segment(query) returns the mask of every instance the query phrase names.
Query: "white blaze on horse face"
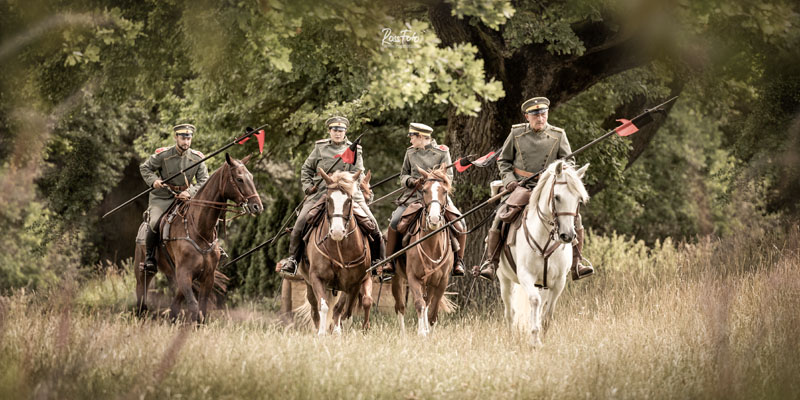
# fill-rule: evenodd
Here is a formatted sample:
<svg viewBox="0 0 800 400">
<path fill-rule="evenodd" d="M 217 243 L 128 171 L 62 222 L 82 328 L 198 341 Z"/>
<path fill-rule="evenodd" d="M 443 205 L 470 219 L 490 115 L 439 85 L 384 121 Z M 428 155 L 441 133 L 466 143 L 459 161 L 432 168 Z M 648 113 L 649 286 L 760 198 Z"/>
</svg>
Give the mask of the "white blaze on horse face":
<svg viewBox="0 0 800 400">
<path fill-rule="evenodd" d="M 434 199 L 438 200 L 438 202 L 433 202 L 431 205 L 428 216 L 430 225 L 438 226 L 442 221 L 441 212 L 442 214 L 441 206 L 442 200 L 440 194 L 440 182 L 434 181 L 431 187 L 431 192 Z"/>
<path fill-rule="evenodd" d="M 333 240 L 340 241 L 345 237 L 346 229 L 344 222 L 344 218 L 340 216 L 332 217 L 330 229 L 330 235 Z M 348 198 L 348 196 L 340 191 L 333 191 L 330 196 L 333 202 L 333 215 L 344 215 L 344 205 Z"/>
<path fill-rule="evenodd" d="M 553 200 L 556 213 L 574 213 L 577 209 L 579 201 L 578 195 L 570 190 L 568 184 L 558 184 L 554 191 L 554 198 L 558 197 L 558 201 Z M 574 227 L 575 223 L 575 216 L 571 215 L 560 215 L 558 218 L 558 238 L 565 242 L 572 242 L 576 235 Z"/>
</svg>

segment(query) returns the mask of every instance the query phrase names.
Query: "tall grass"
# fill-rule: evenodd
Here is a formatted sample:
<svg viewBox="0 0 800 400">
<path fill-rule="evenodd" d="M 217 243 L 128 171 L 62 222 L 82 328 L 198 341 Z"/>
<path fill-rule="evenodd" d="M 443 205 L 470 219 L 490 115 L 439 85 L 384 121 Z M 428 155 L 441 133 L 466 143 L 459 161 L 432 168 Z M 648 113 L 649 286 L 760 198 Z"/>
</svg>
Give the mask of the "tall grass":
<svg viewBox="0 0 800 400">
<path fill-rule="evenodd" d="M 620 236 L 591 237 L 586 250 L 598 266 L 597 276 L 569 284 L 541 349 L 531 349 L 526 338 L 504 327 L 497 303 L 485 314 L 468 307 L 445 317 L 430 338 L 418 338 L 414 333 L 414 311 L 407 316 L 408 333 L 399 333 L 394 315 L 373 315 L 373 329 L 365 335 L 355 325 L 342 336 L 318 338 L 310 331 L 285 330 L 269 311 L 253 306 L 215 311 L 207 325 L 197 328 L 172 324 L 160 318 L 137 320 L 119 304 L 129 303 L 132 287 L 126 274 L 101 277 L 98 281 L 48 294 L 22 292 L 0 299 L 0 398 L 40 397 L 75 398 L 439 398 L 484 397 L 501 398 L 793 398 L 800 392 L 800 337 L 796 328 L 800 325 L 800 234 L 796 226 L 784 231 L 747 232 L 726 240 L 706 239 L 694 244 L 660 243 L 652 249 Z"/>
</svg>

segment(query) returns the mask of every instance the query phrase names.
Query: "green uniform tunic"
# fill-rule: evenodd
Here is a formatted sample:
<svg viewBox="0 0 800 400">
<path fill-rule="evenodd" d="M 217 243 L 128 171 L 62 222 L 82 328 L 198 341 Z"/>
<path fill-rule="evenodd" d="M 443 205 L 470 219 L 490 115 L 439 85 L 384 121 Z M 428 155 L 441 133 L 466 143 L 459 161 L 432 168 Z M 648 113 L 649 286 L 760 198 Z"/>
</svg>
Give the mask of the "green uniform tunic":
<svg viewBox="0 0 800 400">
<path fill-rule="evenodd" d="M 342 153 L 353 143 L 346 139 L 341 143 L 335 143 L 330 138 L 317 141 L 313 150 L 304 163 L 301 169 L 301 182 L 303 191 L 316 185 L 318 190 L 306 199 L 295 223 L 295 231 L 300 231 L 305 224 L 308 212 L 319 199 L 326 193 L 327 183 L 318 173 L 318 167 L 330 175 L 337 171 L 344 171 L 351 172 L 362 171 L 361 178 L 364 177 L 364 167 L 361 148 L 359 144 L 355 166 L 338 160 L 334 156 Z M 357 189 L 352 198 L 378 227 L 377 221 L 367 206 L 365 199 L 361 190 Z M 329 172 L 326 170 L 336 164 Z"/>
<path fill-rule="evenodd" d="M 390 226 L 395 230 L 403 212 L 408 206 L 414 202 L 423 200 L 423 194 L 419 191 L 413 192 L 413 187 L 409 188 L 410 183 L 422 177 L 417 168 L 418 167 L 426 171 L 437 167 L 444 163 L 447 167 L 452 163 L 449 148 L 444 145 L 437 145 L 434 139 L 430 143 L 422 148 L 409 147 L 406 152 L 400 176 L 401 185 L 406 188 L 398 198 L 401 202 L 393 213 L 391 219 Z M 460 212 L 448 196 L 448 208 L 460 215 Z M 446 173 L 452 183 L 453 177 L 452 168 L 448 168 Z M 406 201 L 408 195 L 412 196 Z"/>
<path fill-rule="evenodd" d="M 140 172 L 147 185 L 151 187 L 156 180 L 165 178 L 178 173 L 183 169 L 199 161 L 205 156 L 197 150 L 189 149 L 181 154 L 175 146 L 160 148 L 144 162 L 140 166 Z M 189 186 L 186 190 L 191 196 L 195 195 L 199 189 L 207 180 L 209 176 L 205 163 L 201 163 L 182 174 L 164 183 L 176 186 Z M 174 200 L 174 196 L 166 187 L 150 191 L 149 198 L 149 219 L 148 223 L 151 230 L 155 230 L 157 221 Z M 193 179 L 197 182 L 192 184 Z"/>
<path fill-rule="evenodd" d="M 426 171 L 439 166 L 443 163 L 448 166 L 452 162 L 448 146 L 442 145 L 437 145 L 434 139 L 431 143 L 422 148 L 415 148 L 412 146 L 407 149 L 400 174 L 400 183 L 405 189 L 400 199 L 405 200 L 408 195 L 413 191 L 413 188 L 409 188 L 409 182 L 422 177 L 417 168 L 418 167 Z M 408 205 L 418 200 L 422 200 L 422 193 L 417 190 L 405 204 Z M 452 181 L 453 176 L 452 168 L 447 168 L 447 175 Z"/>
<path fill-rule="evenodd" d="M 556 160 L 571 153 L 570 145 L 563 129 L 547 124 L 543 130 L 538 132 L 533 131 L 528 123 L 513 125 L 510 133 L 505 141 L 497 162 L 504 187 L 513 181 L 518 181 L 526 177 L 516 173 L 514 168 L 534 174 L 545 168 Z"/>
</svg>

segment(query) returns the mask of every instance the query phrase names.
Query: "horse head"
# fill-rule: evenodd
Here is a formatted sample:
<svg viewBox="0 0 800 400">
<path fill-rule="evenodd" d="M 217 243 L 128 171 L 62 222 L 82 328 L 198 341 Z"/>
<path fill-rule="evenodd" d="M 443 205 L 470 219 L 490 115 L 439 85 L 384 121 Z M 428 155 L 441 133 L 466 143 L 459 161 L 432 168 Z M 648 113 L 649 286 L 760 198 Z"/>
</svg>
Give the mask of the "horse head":
<svg viewBox="0 0 800 400">
<path fill-rule="evenodd" d="M 370 187 L 371 174 L 371 170 L 368 170 L 363 179 L 359 182 L 359 187 L 367 203 L 371 201 L 373 197 L 373 192 Z"/>
<path fill-rule="evenodd" d="M 576 235 L 574 227 L 580 205 L 588 201 L 589 196 L 581 180 L 589 166 L 589 163 L 576 170 L 572 164 L 558 161 L 549 166 L 543 174 L 531 196 L 531 202 L 529 206 L 538 208 L 537 212 L 543 223 L 551 226 L 552 232 L 557 234 L 558 239 L 565 243 L 571 243 Z"/>
<path fill-rule="evenodd" d="M 443 164 L 438 167 L 430 171 L 426 171 L 418 167 L 417 168 L 420 173 L 425 180 L 424 184 L 420 190 L 423 194 L 423 202 L 425 206 L 426 222 L 429 230 L 433 230 L 442 226 L 445 222 L 444 211 L 447 205 L 448 194 L 451 189 L 451 185 L 450 180 L 446 173 L 446 165 Z"/>
<path fill-rule="evenodd" d="M 233 159 L 226 153 L 225 155 L 228 172 L 227 179 L 223 177 L 223 189 L 221 194 L 225 200 L 232 200 L 242 207 L 246 213 L 254 215 L 260 214 L 264 209 L 253 180 L 253 176 L 246 167 L 246 163 L 251 159 L 250 154 L 240 161 Z"/>
<path fill-rule="evenodd" d="M 338 171 L 329 176 L 320 167 L 317 172 L 327 182 L 327 197 L 326 212 L 329 223 L 329 234 L 331 238 L 336 241 L 340 241 L 348 236 L 347 227 L 349 226 L 353 211 L 353 196 L 357 188 L 357 184 L 361 171 L 352 174 L 345 171 Z"/>
</svg>

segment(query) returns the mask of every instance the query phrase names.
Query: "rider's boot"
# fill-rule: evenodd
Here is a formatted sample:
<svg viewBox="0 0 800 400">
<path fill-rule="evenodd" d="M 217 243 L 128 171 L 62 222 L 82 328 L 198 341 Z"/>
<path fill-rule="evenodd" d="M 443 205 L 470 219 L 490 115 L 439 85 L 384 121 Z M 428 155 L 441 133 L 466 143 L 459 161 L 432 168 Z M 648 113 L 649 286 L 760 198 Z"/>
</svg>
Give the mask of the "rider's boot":
<svg viewBox="0 0 800 400">
<path fill-rule="evenodd" d="M 158 232 L 154 232 L 148 228 L 145 239 L 145 244 L 146 248 L 145 259 L 144 263 L 143 268 L 146 273 L 154 274 L 158 272 L 157 263 L 155 257 L 155 252 L 159 242 Z"/>
<path fill-rule="evenodd" d="M 373 265 L 377 262 L 385 258 L 386 249 L 384 241 L 380 231 L 376 229 L 376 231 L 371 233 L 368 242 L 369 242 L 371 257 L 371 265 Z M 372 269 L 372 275 L 377 275 L 378 273 L 377 269 Z"/>
<path fill-rule="evenodd" d="M 577 238 L 576 242 L 573 246 L 573 257 L 571 269 L 572 280 L 578 280 L 593 274 L 594 270 L 590 263 L 588 266 L 583 265 L 581 261 L 584 260 L 582 256 L 582 250 L 584 242 L 584 229 L 583 228 L 575 230 Z"/>
<path fill-rule="evenodd" d="M 480 267 L 476 265 L 473 269 L 473 275 L 478 276 L 485 279 L 492 280 L 494 279 L 500 256 L 500 252 L 502 241 L 502 235 L 500 229 L 490 229 L 488 234 L 486 252 L 487 250 L 487 259 Z"/>
<path fill-rule="evenodd" d="M 400 234 L 393 228 L 389 227 L 387 231 L 387 238 L 385 251 L 387 251 L 393 254 L 397 250 L 397 246 L 400 242 Z M 382 265 L 381 273 L 385 275 L 391 276 L 395 274 L 394 261 Z"/>
<path fill-rule="evenodd" d="M 454 233 L 451 237 L 454 254 L 454 264 L 452 274 L 452 276 L 465 276 L 465 268 L 463 258 L 466 245 L 466 234 L 465 230 L 466 228 L 463 224 L 455 223 L 453 231 Z"/>
<path fill-rule="evenodd" d="M 297 272 L 298 265 L 301 261 L 304 248 L 303 235 L 303 229 L 293 229 L 290 237 L 289 256 L 284 260 L 281 272 L 293 277 Z"/>
</svg>

